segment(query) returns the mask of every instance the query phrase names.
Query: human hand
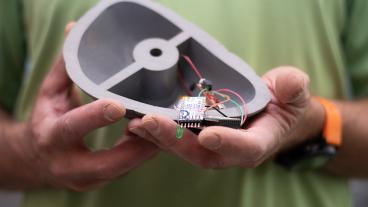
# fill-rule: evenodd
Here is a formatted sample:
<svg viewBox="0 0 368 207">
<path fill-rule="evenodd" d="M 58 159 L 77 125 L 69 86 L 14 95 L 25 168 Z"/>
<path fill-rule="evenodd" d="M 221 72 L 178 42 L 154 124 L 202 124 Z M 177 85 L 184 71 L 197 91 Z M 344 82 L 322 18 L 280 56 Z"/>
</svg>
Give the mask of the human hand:
<svg viewBox="0 0 368 207">
<path fill-rule="evenodd" d="M 197 135 L 186 129 L 182 139 L 178 140 L 175 137 L 177 124 L 168 118 L 158 115 L 147 115 L 141 119 L 136 119 L 131 122 L 128 128 L 133 133 L 134 133 L 179 156 L 193 164 L 205 168 L 221 168 L 235 166 L 248 167 L 256 167 L 276 153 L 286 149 L 318 134 L 323 125 L 324 115 L 323 109 L 319 102 L 311 98 L 308 87 L 309 83 L 309 79 L 307 75 L 299 70 L 291 67 L 280 67 L 267 73 L 263 78 L 272 94 L 272 100 L 264 111 L 253 120 L 247 123 L 247 129 L 238 130 L 222 127 L 208 127 L 203 130 Z"/>
<path fill-rule="evenodd" d="M 125 174 L 157 153 L 158 149 L 155 145 L 128 132 L 123 135 L 118 143 L 112 148 L 93 152 L 88 149 L 83 140 L 88 133 L 103 126 L 107 126 L 120 120 L 125 114 L 125 108 L 118 102 L 110 100 L 98 100 L 80 107 L 78 95 L 75 91 L 72 82 L 67 75 L 63 58 L 61 56 L 46 78 L 39 92 L 31 117 L 23 126 L 23 135 L 17 140 L 13 140 L 12 144 L 17 151 L 21 161 L 27 168 L 25 172 L 31 186 L 48 186 L 83 191 L 94 188 Z"/>
</svg>

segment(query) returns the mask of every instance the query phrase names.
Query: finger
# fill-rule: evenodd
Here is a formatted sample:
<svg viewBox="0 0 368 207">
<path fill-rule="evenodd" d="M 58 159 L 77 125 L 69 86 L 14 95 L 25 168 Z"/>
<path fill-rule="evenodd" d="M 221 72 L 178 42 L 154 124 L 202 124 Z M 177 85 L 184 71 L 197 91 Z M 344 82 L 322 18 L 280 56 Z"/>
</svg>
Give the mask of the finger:
<svg viewBox="0 0 368 207">
<path fill-rule="evenodd" d="M 59 137 L 63 137 L 65 142 L 68 143 L 76 141 L 81 141 L 83 137 L 87 135 L 90 132 L 101 127 L 109 125 L 121 119 L 125 114 L 125 108 L 118 102 L 111 100 L 98 100 L 93 102 L 74 109 L 61 116 L 56 123 L 57 128 L 56 133 L 59 133 Z"/>
<path fill-rule="evenodd" d="M 46 77 L 44 82 L 41 88 L 41 94 L 43 95 L 50 96 L 64 92 L 68 90 L 72 86 L 72 82 L 70 78 L 68 76 L 66 71 L 65 66 L 64 58 L 60 55 L 52 69 Z M 75 25 L 75 22 L 71 22 L 66 25 L 65 31 L 65 35 L 69 35 L 68 34 Z"/>
<path fill-rule="evenodd" d="M 176 128 L 177 124 L 173 121 L 165 117 L 158 116 L 154 115 L 147 115 L 141 119 L 136 119 L 131 121 L 128 126 L 128 130 L 160 146 L 165 149 L 173 148 L 176 145 L 181 143 L 176 137 Z M 192 134 L 185 131 L 183 138 L 185 139 L 189 136 L 192 136 Z"/>
<path fill-rule="evenodd" d="M 213 168 L 218 158 L 216 154 L 204 148 L 198 143 L 197 139 L 197 135 L 186 129 L 183 136 L 179 141 L 176 137 L 177 124 L 172 120 L 166 117 L 157 115 L 146 115 L 142 120 L 140 125 L 136 126 L 134 122 L 130 125 L 129 130 L 138 135 L 156 144 L 162 148 L 168 150 L 181 157 L 185 160 L 197 166 L 207 168 Z"/>
<path fill-rule="evenodd" d="M 66 25 L 65 30 L 65 36 L 67 36 L 74 27 L 76 23 L 77 22 L 71 21 L 73 22 L 70 22 Z"/>
<path fill-rule="evenodd" d="M 253 128 L 250 130 L 237 130 L 229 128 L 223 127 L 210 127 L 205 129 L 200 133 L 198 138 L 199 142 L 202 146 L 206 148 L 222 155 L 225 163 L 232 166 L 242 166 L 253 167 L 259 164 L 265 159 L 272 153 L 270 149 L 272 149 L 271 145 L 273 138 L 271 138 L 272 134 L 273 133 L 269 131 L 259 130 L 257 128 Z"/>
<path fill-rule="evenodd" d="M 44 82 L 41 88 L 41 94 L 42 96 L 51 97 L 65 92 L 67 93 L 72 85 L 72 81 L 71 80 L 68 76 L 65 68 L 65 64 L 64 60 L 62 56 L 60 56 L 55 64 L 49 73 L 46 77 Z"/>
<path fill-rule="evenodd" d="M 143 123 L 142 119 L 137 118 L 132 120 L 128 123 L 127 131 L 125 131 L 129 134 L 133 134 L 145 139 L 153 143 L 158 146 L 162 149 L 166 149 L 166 147 L 162 145 L 159 141 L 146 130 L 143 127 Z"/>
<path fill-rule="evenodd" d="M 108 150 L 102 150 L 97 152 L 93 152 L 85 155 L 78 163 L 76 163 L 79 167 L 75 168 L 79 171 L 78 174 L 83 177 L 83 179 L 111 180 L 123 175 L 131 170 L 135 168 L 145 161 L 151 158 L 159 152 L 159 149 L 153 144 L 143 139 L 141 139 L 135 136 L 126 137 L 123 142 L 117 145 L 113 148 Z"/>
<path fill-rule="evenodd" d="M 274 69 L 264 75 L 263 77 L 266 81 L 269 87 L 273 92 L 276 99 L 283 104 L 289 104 L 300 105 L 306 103 L 309 97 L 309 77 L 305 73 L 298 69 L 291 67 L 280 67 L 275 69 Z"/>
</svg>

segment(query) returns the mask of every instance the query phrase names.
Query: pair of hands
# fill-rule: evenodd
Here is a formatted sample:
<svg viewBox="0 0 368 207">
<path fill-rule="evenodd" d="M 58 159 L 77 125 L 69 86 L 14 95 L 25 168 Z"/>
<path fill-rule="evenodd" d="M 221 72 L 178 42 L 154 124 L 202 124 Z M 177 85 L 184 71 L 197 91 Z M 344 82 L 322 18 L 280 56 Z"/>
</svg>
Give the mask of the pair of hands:
<svg viewBox="0 0 368 207">
<path fill-rule="evenodd" d="M 107 126 L 120 120 L 125 115 L 125 109 L 120 103 L 110 100 L 100 100 L 81 106 L 78 95 L 74 89 L 73 84 L 66 74 L 63 58 L 60 58 L 45 80 L 42 85 L 31 117 L 23 126 L 24 135 L 15 145 L 21 160 L 29 166 L 28 172 L 30 183 L 36 186 L 44 185 L 81 191 L 92 189 L 117 178 L 123 175 L 158 153 L 160 149 L 168 151 L 186 160 L 192 164 L 204 168 L 220 168 L 238 166 L 249 168 L 256 167 L 276 153 L 294 145 L 318 133 L 322 127 L 323 119 L 323 109 L 317 102 L 310 98 L 308 84 L 308 76 L 299 70 L 289 67 L 283 67 L 272 70 L 262 77 L 272 93 L 272 99 L 265 111 L 247 124 L 247 129 L 238 130 L 222 127 L 208 127 L 197 135 L 186 129 L 183 139 L 179 140 L 175 139 L 176 123 L 168 118 L 157 115 L 148 115 L 140 119 L 134 119 L 129 123 L 128 128 L 114 147 L 109 149 L 92 152 L 87 148 L 83 141 L 84 137 L 90 132 L 103 126 Z"/>
</svg>

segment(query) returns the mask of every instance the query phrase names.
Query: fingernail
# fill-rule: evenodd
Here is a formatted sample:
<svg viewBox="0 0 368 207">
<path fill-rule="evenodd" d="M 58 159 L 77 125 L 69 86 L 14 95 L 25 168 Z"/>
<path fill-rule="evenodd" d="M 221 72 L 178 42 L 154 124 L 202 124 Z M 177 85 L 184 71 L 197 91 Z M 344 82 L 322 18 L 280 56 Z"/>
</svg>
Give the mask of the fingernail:
<svg viewBox="0 0 368 207">
<path fill-rule="evenodd" d="M 214 133 L 210 136 L 205 137 L 207 138 L 202 139 L 201 144 L 208 149 L 212 150 L 216 150 L 220 148 L 222 143 L 221 143 L 222 141 L 220 137 L 215 133 Z"/>
<path fill-rule="evenodd" d="M 123 111 L 121 107 L 117 106 L 114 104 L 108 104 L 104 106 L 103 110 L 105 118 L 109 120 L 110 121 L 116 121 L 122 118 L 124 114 L 123 115 Z"/>
<path fill-rule="evenodd" d="M 158 124 L 156 120 L 154 118 L 150 117 L 145 119 L 144 118 L 143 124 L 144 128 L 151 132 L 155 132 L 158 133 Z"/>
<path fill-rule="evenodd" d="M 129 131 L 136 135 L 140 136 L 141 137 L 145 137 L 145 130 L 139 127 L 132 127 L 134 128 L 129 128 Z"/>
</svg>

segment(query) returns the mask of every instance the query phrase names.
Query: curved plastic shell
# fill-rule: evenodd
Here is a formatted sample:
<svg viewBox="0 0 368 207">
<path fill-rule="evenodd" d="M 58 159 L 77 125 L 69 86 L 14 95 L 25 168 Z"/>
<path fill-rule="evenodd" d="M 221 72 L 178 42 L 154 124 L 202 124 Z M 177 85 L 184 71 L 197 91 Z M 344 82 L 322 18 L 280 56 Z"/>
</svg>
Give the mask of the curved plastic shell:
<svg viewBox="0 0 368 207">
<path fill-rule="evenodd" d="M 64 55 L 67 71 L 72 80 L 85 92 L 98 99 L 105 98 L 115 99 L 123 103 L 127 109 L 127 116 L 131 118 L 147 114 L 156 113 L 168 116 L 173 119 L 177 119 L 177 113 L 173 106 L 180 97 L 184 95 L 183 85 L 178 78 L 179 73 L 185 81 L 184 86 L 189 88 L 193 83 L 198 82 L 198 77 L 180 56 L 184 54 L 191 57 L 205 78 L 211 81 L 215 88 L 229 88 L 240 94 L 247 102 L 248 115 L 252 115 L 262 110 L 270 100 L 270 94 L 265 84 L 245 62 L 230 52 L 208 34 L 168 9 L 158 4 L 148 0 L 103 0 L 96 6 L 86 13 L 78 22 L 67 38 L 64 48 Z M 232 117 L 239 117 L 240 113 L 236 107 L 229 104 L 222 112 Z"/>
</svg>

